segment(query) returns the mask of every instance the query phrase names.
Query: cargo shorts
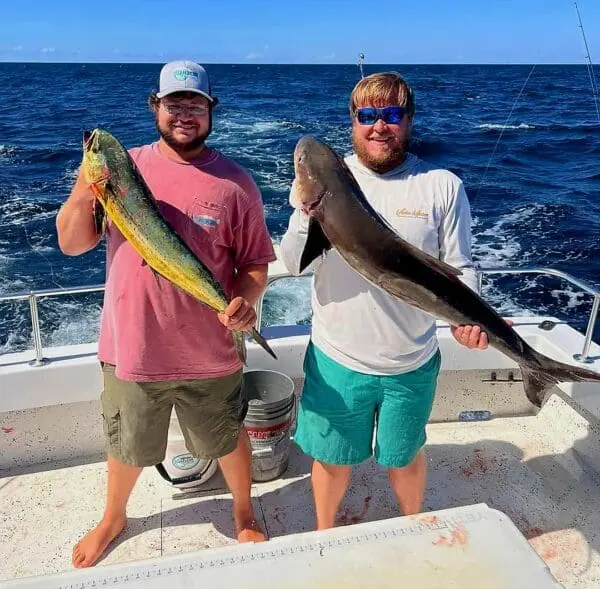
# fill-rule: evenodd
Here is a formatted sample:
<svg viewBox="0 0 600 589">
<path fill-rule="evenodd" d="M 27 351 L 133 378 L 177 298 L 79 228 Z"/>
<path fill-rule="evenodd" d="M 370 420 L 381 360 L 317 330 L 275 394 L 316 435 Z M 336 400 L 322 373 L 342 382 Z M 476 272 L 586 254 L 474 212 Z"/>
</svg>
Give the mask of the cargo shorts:
<svg viewBox="0 0 600 589">
<path fill-rule="evenodd" d="M 208 379 L 150 382 L 125 381 L 116 377 L 114 365 L 103 364 L 104 389 L 101 395 L 103 426 L 109 454 L 121 463 L 139 467 L 151 466 L 161 463 L 165 458 L 171 414 L 174 406 L 188 451 L 197 458 L 214 459 L 227 455 L 236 448 L 238 438 L 248 407 L 242 384 L 243 375 L 241 369 L 231 375 Z"/>
</svg>

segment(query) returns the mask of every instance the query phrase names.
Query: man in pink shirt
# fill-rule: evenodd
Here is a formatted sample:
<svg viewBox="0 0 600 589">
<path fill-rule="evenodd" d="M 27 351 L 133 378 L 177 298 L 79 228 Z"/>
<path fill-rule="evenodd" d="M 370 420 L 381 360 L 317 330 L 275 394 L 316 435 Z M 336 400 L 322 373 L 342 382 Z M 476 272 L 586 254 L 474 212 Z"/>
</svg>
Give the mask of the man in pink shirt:
<svg viewBox="0 0 600 589">
<path fill-rule="evenodd" d="M 248 404 L 242 393 L 242 371 L 230 330 L 248 330 L 256 324 L 255 303 L 266 287 L 268 263 L 276 259 L 266 226 L 260 192 L 250 175 L 241 167 L 204 143 L 212 128 L 212 114 L 218 100 L 211 93 L 208 75 L 200 65 L 186 60 L 166 64 L 160 72 L 159 91 L 148 98 L 160 137 L 158 141 L 129 151 L 152 193 L 164 217 L 222 285 L 232 302 L 219 316 L 152 272 L 114 225 L 107 228 L 107 274 L 98 353 L 104 376 L 102 403 L 104 430 L 108 446 L 108 488 L 105 512 L 99 524 L 76 544 L 73 551 L 73 565 L 78 568 L 92 566 L 126 525 L 126 502 L 143 467 L 158 464 L 164 459 L 171 411 L 174 405 L 190 452 L 198 457 L 217 458 L 233 497 L 233 513 L 238 541 L 264 541 L 264 535 L 255 519 L 251 501 L 251 448 L 243 424 Z M 57 218 L 58 244 L 66 255 L 79 255 L 95 247 L 102 237 L 96 233 L 92 214 L 94 198 L 81 173 Z"/>
</svg>

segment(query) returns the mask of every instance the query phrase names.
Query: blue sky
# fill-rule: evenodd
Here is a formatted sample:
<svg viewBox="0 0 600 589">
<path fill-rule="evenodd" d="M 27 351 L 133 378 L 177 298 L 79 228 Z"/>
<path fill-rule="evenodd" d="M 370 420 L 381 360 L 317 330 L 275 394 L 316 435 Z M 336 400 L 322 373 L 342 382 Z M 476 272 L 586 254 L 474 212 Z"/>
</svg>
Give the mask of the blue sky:
<svg viewBox="0 0 600 589">
<path fill-rule="evenodd" d="M 575 9 L 572 0 L 168 0 L 91 0 L 75 2 L 68 0 L 20 0 L 2 3 L 0 27 L 0 61 L 164 62 L 172 59 L 189 58 L 208 63 L 356 63 L 356 57 L 362 50 L 368 63 L 583 63 L 585 54 Z M 600 0 L 578 0 L 593 62 L 600 60 Z"/>
</svg>

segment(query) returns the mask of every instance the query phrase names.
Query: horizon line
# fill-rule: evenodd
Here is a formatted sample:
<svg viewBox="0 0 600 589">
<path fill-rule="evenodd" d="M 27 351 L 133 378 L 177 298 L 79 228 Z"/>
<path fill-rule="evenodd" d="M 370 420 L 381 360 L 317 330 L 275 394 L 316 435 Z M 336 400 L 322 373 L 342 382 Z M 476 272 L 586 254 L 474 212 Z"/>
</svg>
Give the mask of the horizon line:
<svg viewBox="0 0 600 589">
<path fill-rule="evenodd" d="M 551 66 L 568 65 L 589 67 L 586 62 L 578 62 L 567 61 L 563 62 L 440 62 L 383 62 L 363 63 L 363 67 L 368 67 L 384 65 L 433 65 L 438 66 L 443 65 L 484 66 Z M 0 64 L 36 64 L 59 65 L 162 65 L 174 60 L 162 61 L 65 61 L 31 60 L 19 61 L 0 58 Z M 214 65 L 271 66 L 353 66 L 358 67 L 358 62 L 273 62 L 251 61 L 236 62 L 220 61 L 196 61 L 202 65 Z M 600 64 L 591 64 L 595 66 Z"/>
</svg>

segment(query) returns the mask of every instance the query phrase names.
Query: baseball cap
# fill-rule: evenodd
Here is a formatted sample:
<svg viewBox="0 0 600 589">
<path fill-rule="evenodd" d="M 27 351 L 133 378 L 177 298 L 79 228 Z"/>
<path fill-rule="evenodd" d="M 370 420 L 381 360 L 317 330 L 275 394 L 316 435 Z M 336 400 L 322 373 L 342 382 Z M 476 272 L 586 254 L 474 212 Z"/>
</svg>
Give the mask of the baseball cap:
<svg viewBox="0 0 600 589">
<path fill-rule="evenodd" d="M 162 98 L 170 94 L 178 92 L 192 92 L 200 94 L 206 97 L 211 103 L 215 103 L 216 99 L 211 94 L 210 84 L 208 75 L 205 69 L 195 62 L 184 60 L 179 60 L 170 62 L 164 65 L 160 72 L 158 98 Z"/>
</svg>

